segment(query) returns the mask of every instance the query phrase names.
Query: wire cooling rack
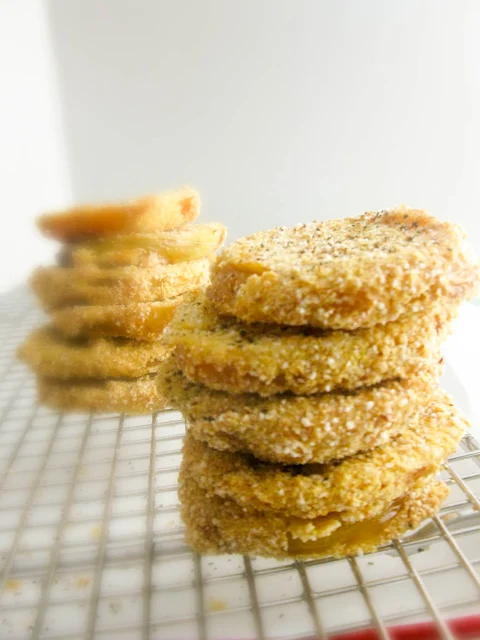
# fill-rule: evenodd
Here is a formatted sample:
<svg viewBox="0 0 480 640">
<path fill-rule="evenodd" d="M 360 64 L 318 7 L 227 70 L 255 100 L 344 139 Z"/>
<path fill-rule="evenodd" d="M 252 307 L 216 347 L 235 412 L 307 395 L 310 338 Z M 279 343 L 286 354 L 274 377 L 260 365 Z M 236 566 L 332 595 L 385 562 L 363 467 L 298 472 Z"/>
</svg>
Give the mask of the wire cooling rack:
<svg viewBox="0 0 480 640">
<path fill-rule="evenodd" d="M 443 474 L 452 491 L 440 514 L 419 531 L 372 554 L 337 561 L 283 562 L 238 556 L 200 557 L 184 544 L 176 491 L 177 476 L 184 425 L 180 415 L 169 410 L 153 416 L 133 417 L 114 415 L 91 416 L 58 414 L 36 404 L 33 378 L 15 358 L 15 348 L 28 330 L 42 319 L 28 295 L 21 289 L 0 299 L 0 638 L 73 640 L 192 639 L 343 638 L 480 638 L 480 548 L 480 447 L 472 436 L 465 437 L 457 454 L 451 458 Z M 409 625 L 418 623 L 413 634 Z"/>
</svg>

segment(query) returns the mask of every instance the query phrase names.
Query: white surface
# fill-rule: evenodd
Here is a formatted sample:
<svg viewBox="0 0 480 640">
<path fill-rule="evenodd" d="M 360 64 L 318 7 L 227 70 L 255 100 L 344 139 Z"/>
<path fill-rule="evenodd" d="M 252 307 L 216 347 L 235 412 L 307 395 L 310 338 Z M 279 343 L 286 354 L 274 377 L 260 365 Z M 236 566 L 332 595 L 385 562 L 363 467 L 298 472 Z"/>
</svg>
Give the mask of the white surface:
<svg viewBox="0 0 480 640">
<path fill-rule="evenodd" d="M 30 226 L 33 213 L 57 204 L 129 196 L 186 183 L 198 188 L 204 200 L 204 219 L 218 219 L 228 226 L 231 238 L 274 225 L 337 217 L 406 202 L 463 224 L 480 254 L 479 184 L 480 98 L 480 3 L 473 0 L 405 0 L 396 3 L 379 0 L 230 0 L 141 0 L 52 0 L 47 3 L 6 0 L 0 4 L 0 45 L 2 72 L 0 109 L 9 111 L 0 118 L 2 167 L 1 207 L 11 224 L 2 229 L 1 283 L 20 281 L 26 269 L 43 258 L 39 241 L 34 241 Z M 45 38 L 42 8 L 47 6 L 53 57 Z M 61 101 L 61 115 L 57 109 L 57 91 Z M 27 250 L 19 238 L 29 237 Z"/>
<path fill-rule="evenodd" d="M 452 334 L 447 340 L 443 347 L 447 364 L 447 368 L 443 380 L 443 385 L 453 396 L 458 404 L 467 414 L 472 423 L 472 430 L 478 440 L 480 437 L 480 396 L 479 379 L 480 357 L 480 306 L 475 306 L 467 303 L 462 306 L 459 316 L 455 321 Z"/>
<path fill-rule="evenodd" d="M 71 200 L 70 175 L 66 155 L 59 99 L 46 15 L 46 6 L 43 2 L 26 0 L 0 0 L 0 219 L 1 223 L 0 242 L 0 292 L 26 278 L 34 265 L 52 255 L 53 245 L 39 236 L 33 225 L 33 217 L 44 209 L 61 206 Z"/>
</svg>

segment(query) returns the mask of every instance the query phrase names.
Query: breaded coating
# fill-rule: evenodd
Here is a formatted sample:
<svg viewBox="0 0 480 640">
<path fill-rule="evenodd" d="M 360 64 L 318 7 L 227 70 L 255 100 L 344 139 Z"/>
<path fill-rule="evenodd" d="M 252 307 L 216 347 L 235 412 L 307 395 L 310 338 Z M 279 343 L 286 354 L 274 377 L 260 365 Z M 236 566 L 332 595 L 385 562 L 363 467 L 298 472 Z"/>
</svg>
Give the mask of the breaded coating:
<svg viewBox="0 0 480 640">
<path fill-rule="evenodd" d="M 170 350 L 160 341 L 141 342 L 132 340 L 109 338 L 67 340 L 50 327 L 46 326 L 33 331 L 18 349 L 18 357 L 26 363 L 37 374 L 43 377 L 62 379 L 105 378 L 137 378 L 157 371 L 159 365 Z"/>
<path fill-rule="evenodd" d="M 349 390 L 398 377 L 407 378 L 431 369 L 432 362 L 439 362 L 438 349 L 457 310 L 449 305 L 401 317 L 396 322 L 351 332 L 240 323 L 230 318 L 219 318 L 202 295 L 180 307 L 165 332 L 165 338 L 175 349 L 176 366 L 192 381 L 234 394 L 255 393 L 266 396 L 289 391 L 299 395 L 309 395 L 340 389 Z"/>
<path fill-rule="evenodd" d="M 153 374 L 135 379 L 125 380 L 62 380 L 51 378 L 37 377 L 37 390 L 40 403 L 60 411 L 84 411 L 125 413 L 133 415 L 141 415 L 164 409 L 168 406 L 166 401 L 158 393 Z"/>
<path fill-rule="evenodd" d="M 188 224 L 180 229 L 157 233 L 124 235 L 84 242 L 66 246 L 62 255 L 62 266 L 71 266 L 81 268 L 92 266 L 103 268 L 112 268 L 126 266 L 136 266 L 144 268 L 152 268 L 168 264 L 190 261 L 212 256 L 223 243 L 226 235 L 226 228 L 221 224 L 216 222 L 203 224 Z"/>
<path fill-rule="evenodd" d="M 461 301 L 474 295 L 479 279 L 478 264 L 466 242 L 464 232 L 453 224 L 440 221 L 422 211 L 401 207 L 397 209 L 366 213 L 357 217 L 298 225 L 292 228 L 280 227 L 257 233 L 234 243 L 221 253 L 212 271 L 212 283 L 208 293 L 218 312 L 235 316 L 244 321 L 351 330 L 391 322 L 404 314 L 421 311 L 435 302 Z"/>
<path fill-rule="evenodd" d="M 206 285 L 209 281 L 210 261 L 206 258 L 198 260 L 167 265 L 156 269 L 144 269 L 133 266 L 110 269 L 87 268 L 83 269 L 76 269 L 61 267 L 39 267 L 32 274 L 30 285 L 45 309 L 49 310 L 78 305 L 102 305 L 129 304 L 135 302 L 155 302 L 165 300 Z"/>
<path fill-rule="evenodd" d="M 254 394 L 232 395 L 192 383 L 176 370 L 170 357 L 160 363 L 158 375 L 159 393 L 168 398 L 171 406 L 181 411 L 192 435 L 215 449 L 250 454 L 260 460 L 288 464 L 322 463 L 352 455 L 384 444 L 409 427 L 416 414 L 427 406 L 433 398 L 441 398 L 436 379 L 432 373 L 403 380 L 395 380 L 350 392 L 342 391 L 309 396 L 286 394 L 263 398 Z"/>
<path fill-rule="evenodd" d="M 128 202 L 78 206 L 65 211 L 45 214 L 37 218 L 37 225 L 44 235 L 54 238 L 63 242 L 73 242 L 92 238 L 114 236 L 119 234 L 146 233 L 176 229 L 197 218 L 200 212 L 200 201 L 198 193 L 187 186 L 177 190 L 144 197 Z"/>
<path fill-rule="evenodd" d="M 179 304 L 182 300 L 182 295 L 159 302 L 143 303 L 134 303 L 122 305 L 79 305 L 65 308 L 52 312 L 51 319 L 53 327 L 60 333 L 68 338 L 87 337 L 93 338 L 102 337 L 124 337 L 141 341 L 158 340 L 167 324 L 171 321 Z"/>
<path fill-rule="evenodd" d="M 265 556 L 281 559 L 288 558 L 304 559 L 309 558 L 336 557 L 371 552 L 381 545 L 401 536 L 410 529 L 414 529 L 425 519 L 434 515 L 448 494 L 448 487 L 442 482 L 432 482 L 399 497 L 376 516 L 354 523 L 343 523 L 333 514 L 312 520 L 286 517 L 278 514 L 242 510 L 237 503 L 214 496 L 208 498 L 193 480 L 187 479 L 180 486 L 179 493 L 182 504 L 182 518 L 186 526 L 186 541 L 198 552 L 210 554 L 235 553 Z"/>
<path fill-rule="evenodd" d="M 434 401 L 412 421 L 412 426 L 389 442 L 375 449 L 324 465 L 316 464 L 289 466 L 263 463 L 249 456 L 215 450 L 196 440 L 189 432 L 184 441 L 182 469 L 184 475 L 192 478 L 209 495 L 229 499 L 250 510 L 266 511 L 296 517 L 313 518 L 335 512 L 349 512 L 353 522 L 367 516 L 380 496 L 383 501 L 391 501 L 404 494 L 417 479 L 433 474 L 450 454 L 454 452 L 468 424 L 467 420 L 452 403 L 448 395 L 444 393 L 442 401 Z"/>
</svg>

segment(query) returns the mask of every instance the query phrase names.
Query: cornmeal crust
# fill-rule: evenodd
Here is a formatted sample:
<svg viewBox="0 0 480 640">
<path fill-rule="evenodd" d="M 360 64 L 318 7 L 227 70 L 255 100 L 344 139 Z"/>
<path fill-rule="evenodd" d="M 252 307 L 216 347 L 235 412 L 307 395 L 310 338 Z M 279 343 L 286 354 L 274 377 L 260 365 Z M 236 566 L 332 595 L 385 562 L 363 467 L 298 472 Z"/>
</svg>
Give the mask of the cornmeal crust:
<svg viewBox="0 0 480 640">
<path fill-rule="evenodd" d="M 154 375 L 129 380 L 62 380 L 41 377 L 37 377 L 37 390 L 40 402 L 52 408 L 62 411 L 81 411 L 125 413 L 135 415 L 149 414 L 153 411 L 158 411 L 167 408 L 167 402 L 157 392 Z"/>
<path fill-rule="evenodd" d="M 200 201 L 198 193 L 188 187 L 177 190 L 144 197 L 129 202 L 79 206 L 60 212 L 51 213 L 40 216 L 37 221 L 38 227 L 46 235 L 64 242 L 70 242 L 99 237 L 113 236 L 118 234 L 139 233 L 146 233 L 176 229 L 197 218 L 200 212 Z"/>
<path fill-rule="evenodd" d="M 474 295 L 479 278 L 478 266 L 460 228 L 450 223 L 440 221 L 422 211 L 401 207 L 393 210 L 366 213 L 357 217 L 298 225 L 292 228 L 281 227 L 255 234 L 234 243 L 221 253 L 212 271 L 212 284 L 208 293 L 218 312 L 233 315 L 244 321 L 313 326 L 349 330 L 392 321 L 406 313 L 420 311 L 435 301 L 463 300 Z"/>
<path fill-rule="evenodd" d="M 404 494 L 419 479 L 433 474 L 456 448 L 468 423 L 463 415 L 452 404 L 446 393 L 441 401 L 434 401 L 412 422 L 412 426 L 388 443 L 370 451 L 324 465 L 317 464 L 290 466 L 263 463 L 242 454 L 217 451 L 194 439 L 190 433 L 185 437 L 181 470 L 183 477 L 191 477 L 207 495 L 230 499 L 249 510 L 265 511 L 303 518 L 313 518 L 340 511 L 344 520 L 356 521 L 370 516 L 380 500 L 386 504 Z"/>
<path fill-rule="evenodd" d="M 33 273 L 30 284 L 43 306 L 47 310 L 79 305 L 102 305 L 129 304 L 135 302 L 153 302 L 166 300 L 205 285 L 209 282 L 210 261 L 206 258 L 198 260 L 168 265 L 155 269 L 144 269 L 133 266 L 113 269 L 100 269 L 94 268 L 76 269 L 61 267 L 39 267 Z"/>
<path fill-rule="evenodd" d="M 39 376 L 61 379 L 102 378 L 137 378 L 157 371 L 160 362 L 165 358 L 169 351 L 168 347 L 159 341 L 142 342 L 122 339 L 106 338 L 67 340 L 58 335 L 51 327 L 47 326 L 33 331 L 19 348 L 18 355 Z"/>
<path fill-rule="evenodd" d="M 132 265 L 144 268 L 153 268 L 163 265 L 189 261 L 211 256 L 224 242 L 226 230 L 222 224 L 216 222 L 203 224 L 187 224 L 183 228 L 170 231 L 146 234 L 137 234 L 117 236 L 110 238 L 104 238 L 66 246 L 61 259 L 63 266 L 71 266 L 81 268 L 92 266 L 103 268 L 112 268 Z"/>
<path fill-rule="evenodd" d="M 276 514 L 242 510 L 237 503 L 217 497 L 207 497 L 194 481 L 187 479 L 180 486 L 179 493 L 182 504 L 182 518 L 186 526 L 186 540 L 196 551 L 211 554 L 234 553 L 256 555 L 278 558 L 304 558 L 338 557 L 370 552 L 420 525 L 423 520 L 434 515 L 448 494 L 448 487 L 442 482 L 432 482 L 398 498 L 381 513 L 369 519 L 354 523 L 338 523 L 335 515 L 311 521 L 289 518 Z"/>
<path fill-rule="evenodd" d="M 142 341 L 157 340 L 173 317 L 178 306 L 182 300 L 182 295 L 161 302 L 141 303 L 134 303 L 122 305 L 79 305 L 58 310 L 52 313 L 51 320 L 54 327 L 63 335 L 71 338 L 82 337 L 124 337 Z"/>
<path fill-rule="evenodd" d="M 195 439 L 203 441 L 214 449 L 250 454 L 261 460 L 289 464 L 323 463 L 333 459 L 340 459 L 384 444 L 409 427 L 416 414 L 434 399 L 441 399 L 435 376 L 431 374 L 400 380 L 395 380 L 349 392 L 342 391 L 310 396 L 280 395 L 264 398 L 254 394 L 232 395 L 189 382 L 172 364 L 170 357 L 159 365 L 158 380 L 159 393 L 168 398 L 171 406 L 181 411 L 188 424 L 189 431 Z"/>
<path fill-rule="evenodd" d="M 175 349 L 175 363 L 188 379 L 210 387 L 235 394 L 252 392 L 267 396 L 288 391 L 301 395 L 308 395 L 339 389 L 352 389 L 399 377 L 406 378 L 431 369 L 433 362 L 439 362 L 438 350 L 457 308 L 448 305 L 402 317 L 395 322 L 350 332 L 340 331 L 323 331 L 318 329 L 242 324 L 230 318 L 219 318 L 202 295 L 180 307 L 165 332 L 165 338 Z"/>
</svg>

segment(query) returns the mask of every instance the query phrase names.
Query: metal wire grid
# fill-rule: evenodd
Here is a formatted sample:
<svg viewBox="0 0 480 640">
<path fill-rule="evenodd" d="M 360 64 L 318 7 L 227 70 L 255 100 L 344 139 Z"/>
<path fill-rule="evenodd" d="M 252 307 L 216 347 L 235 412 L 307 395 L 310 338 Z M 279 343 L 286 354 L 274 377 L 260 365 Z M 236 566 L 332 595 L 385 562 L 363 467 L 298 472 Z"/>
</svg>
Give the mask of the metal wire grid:
<svg viewBox="0 0 480 640">
<path fill-rule="evenodd" d="M 392 625 L 431 619 L 441 639 L 455 638 L 447 623 L 448 618 L 480 612 L 480 447 L 471 435 L 465 438 L 443 473 L 452 490 L 443 511 L 419 535 L 394 543 L 373 554 L 338 561 L 284 562 L 245 557 L 201 557 L 185 547 L 176 494 L 176 482 L 184 424 L 179 413 L 168 411 L 149 417 L 62 415 L 38 406 L 34 400 L 34 380 L 15 359 L 16 344 L 40 318 L 24 290 L 0 299 L 0 583 L 0 638 L 101 639 L 143 638 L 181 639 L 336 637 L 339 633 L 372 627 L 379 638 L 389 638 Z"/>
</svg>

